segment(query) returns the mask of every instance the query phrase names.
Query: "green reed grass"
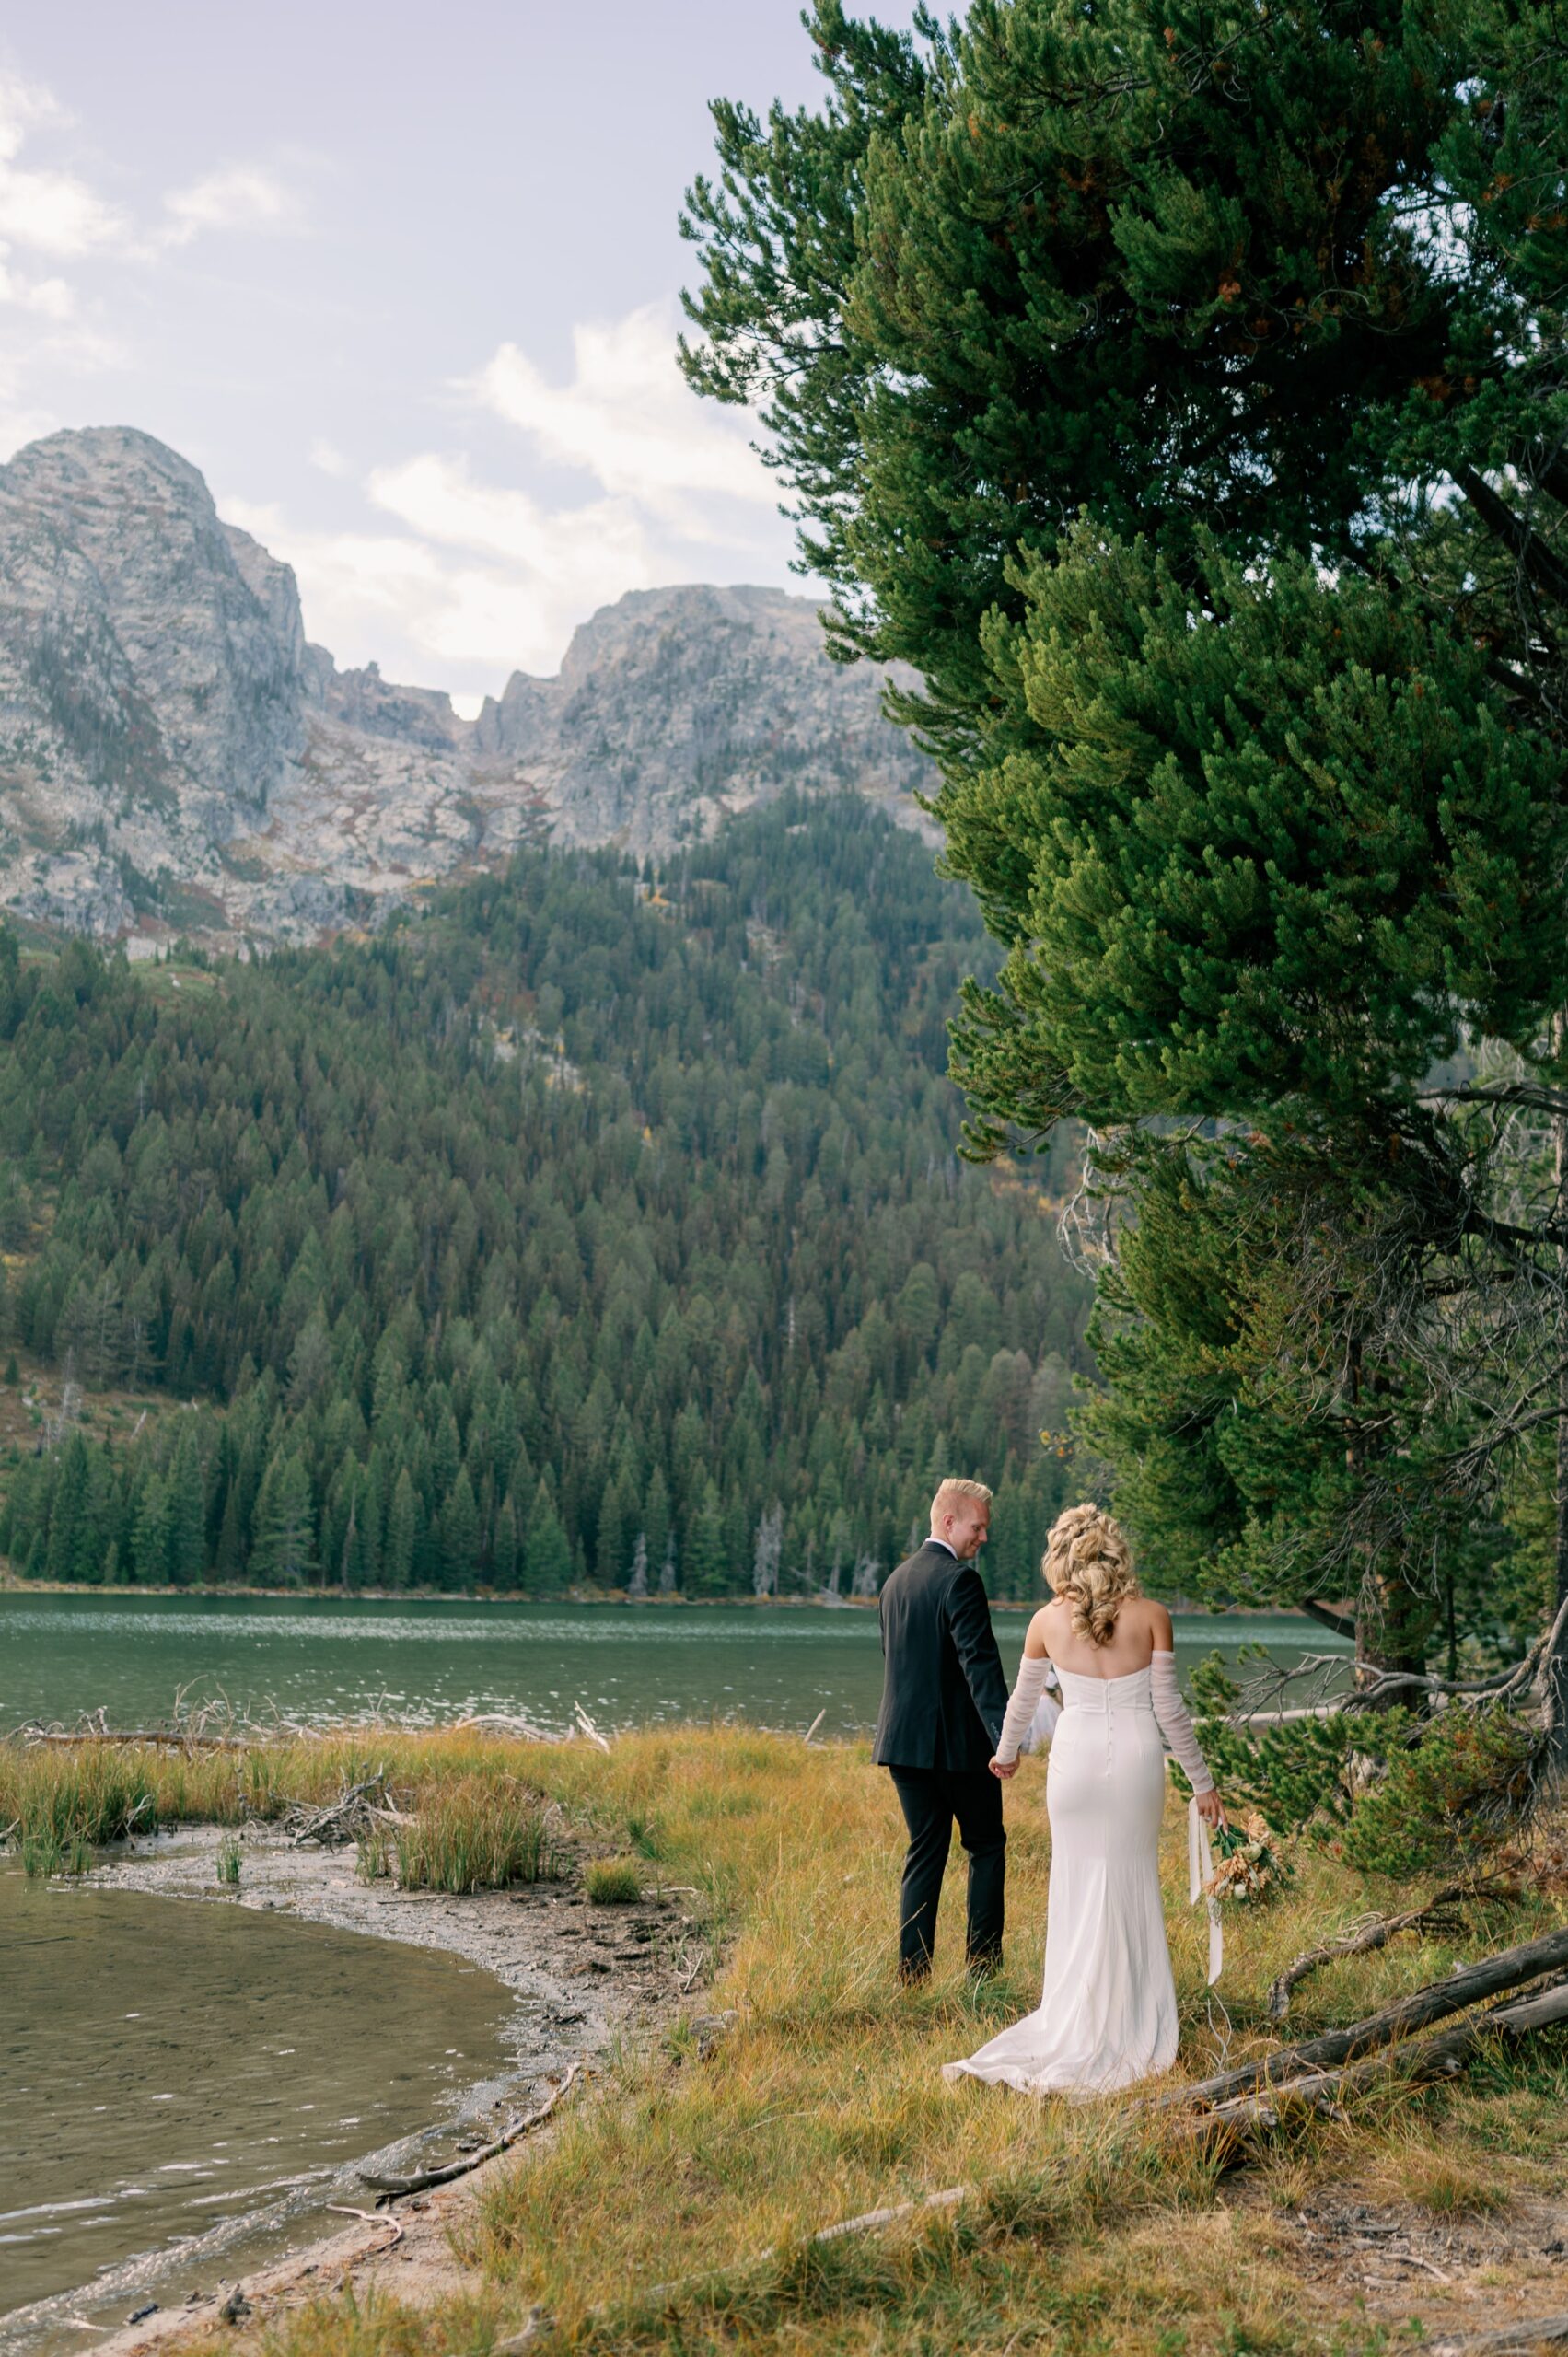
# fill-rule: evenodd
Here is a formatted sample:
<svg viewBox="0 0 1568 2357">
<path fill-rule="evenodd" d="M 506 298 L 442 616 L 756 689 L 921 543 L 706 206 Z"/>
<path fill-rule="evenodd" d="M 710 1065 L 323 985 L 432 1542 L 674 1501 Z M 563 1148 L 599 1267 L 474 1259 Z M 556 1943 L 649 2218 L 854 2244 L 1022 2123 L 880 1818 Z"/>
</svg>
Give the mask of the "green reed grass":
<svg viewBox="0 0 1568 2357">
<path fill-rule="evenodd" d="M 75 1840 L 92 1847 L 122 1840 L 129 1832 L 157 1829 L 157 1795 L 139 1756 L 107 1747 L 85 1747 L 27 1755 L 15 1782 L 7 1784 L 0 1800 L 0 1814 L 18 1825 L 21 1840 L 65 1847 Z"/>
<path fill-rule="evenodd" d="M 405 1888 L 430 1888 L 457 1895 L 553 1878 L 558 1869 L 540 1796 L 521 1786 L 501 1787 L 470 1776 L 425 1799 L 412 1823 L 394 1827 L 390 1841 L 398 1882 Z"/>
<path fill-rule="evenodd" d="M 241 1877 L 242 1855 L 238 1840 L 229 1834 L 220 1843 L 215 1863 L 215 1879 L 220 1887 L 238 1887 Z"/>
<path fill-rule="evenodd" d="M 633 1859 L 592 1860 L 585 1869 L 584 1887 L 588 1899 L 597 1904 L 616 1905 L 635 1903 L 641 1896 L 642 1887 L 638 1866 Z"/>
<path fill-rule="evenodd" d="M 48 1829 L 22 1835 L 20 1852 L 25 1872 L 30 1876 L 45 1878 L 57 1875 L 82 1875 L 90 1869 L 96 1856 L 91 1844 L 77 1833 L 60 1834 Z"/>
</svg>

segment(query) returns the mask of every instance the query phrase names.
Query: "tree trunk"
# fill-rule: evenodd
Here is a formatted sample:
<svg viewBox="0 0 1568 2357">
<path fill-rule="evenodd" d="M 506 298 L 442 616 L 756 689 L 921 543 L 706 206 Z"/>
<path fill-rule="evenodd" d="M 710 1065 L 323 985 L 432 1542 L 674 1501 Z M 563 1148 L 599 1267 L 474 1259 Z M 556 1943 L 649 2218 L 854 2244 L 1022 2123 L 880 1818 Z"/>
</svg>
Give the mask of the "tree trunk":
<svg viewBox="0 0 1568 2357">
<path fill-rule="evenodd" d="M 1372 1684 L 1377 1672 L 1424 1673 L 1426 1666 L 1426 1639 L 1430 1632 L 1431 1608 L 1396 1578 L 1387 1579 L 1369 1570 L 1364 1580 L 1356 1614 L 1356 1683 L 1359 1688 Z M 1370 1701 L 1365 1707 L 1382 1709 L 1411 1705 L 1412 1689 L 1397 1688 Z"/>
<path fill-rule="evenodd" d="M 1355 1685 L 1361 1689 L 1376 1683 L 1375 1672 L 1392 1671 L 1420 1674 L 1425 1671 L 1425 1638 L 1428 1633 L 1419 1601 L 1397 1576 L 1389 1578 L 1376 1568 L 1368 1549 L 1355 1607 Z M 1352 1409 L 1359 1407 L 1365 1379 L 1359 1339 L 1351 1344 L 1349 1375 Z M 1347 1449 L 1346 1459 L 1353 1481 L 1364 1480 L 1366 1469 L 1359 1435 Z M 1388 1710 L 1410 1700 L 1410 1689 L 1395 1689 L 1369 1702 L 1368 1708 Z"/>
<path fill-rule="evenodd" d="M 1559 1415 L 1556 1427 L 1555 1577 L 1551 1612 L 1557 1617 L 1568 1594 L 1568 1247 L 1558 1247 Z M 1560 1777 L 1568 1768 L 1568 1631 L 1560 1628 L 1555 1645 L 1543 1666 L 1542 1688 L 1550 1766 Z M 1562 1222 L 1568 1204 L 1568 1113 L 1559 1112 L 1552 1115 L 1557 1219 Z M 1568 1013 L 1560 1011 L 1553 1020 L 1552 1042 L 1560 1064 L 1568 1042 Z M 1558 1088 L 1562 1088 L 1562 1075 L 1558 1074 Z"/>
</svg>

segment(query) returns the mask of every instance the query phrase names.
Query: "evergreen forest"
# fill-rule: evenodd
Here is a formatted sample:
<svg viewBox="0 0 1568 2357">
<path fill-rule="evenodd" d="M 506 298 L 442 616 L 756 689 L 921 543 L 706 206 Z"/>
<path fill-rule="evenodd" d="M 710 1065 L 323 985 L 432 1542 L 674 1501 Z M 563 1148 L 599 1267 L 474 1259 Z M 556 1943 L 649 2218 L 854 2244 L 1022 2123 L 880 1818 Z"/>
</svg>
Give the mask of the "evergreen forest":
<svg viewBox="0 0 1568 2357">
<path fill-rule="evenodd" d="M 1089 1288 L 1063 1259 L 1051 1202 L 1071 1177 L 1067 1159 L 978 1170 L 958 1158 L 960 1098 L 943 1075 L 947 1020 L 965 975 L 995 966 L 971 898 L 934 875 L 929 848 L 849 796 L 746 815 L 656 878 L 611 854 L 527 851 L 507 873 L 451 890 L 374 936 L 243 962 L 191 957 L 136 970 L 81 941 L 38 953 L 0 934 L 0 1234 L 10 1344 L 63 1382 L 61 1416 L 8 1468 L 0 1538 L 16 1573 L 49 1581 L 495 1593 L 869 1594 L 907 1548 L 942 1471 L 976 1472 L 998 1490 L 986 1573 L 995 1594 L 1028 1596 L 1066 1468 L 1040 1434 L 1061 1430 L 1083 1346 Z M 115 1422 L 93 1413 L 94 1393 L 131 1393 Z"/>
</svg>

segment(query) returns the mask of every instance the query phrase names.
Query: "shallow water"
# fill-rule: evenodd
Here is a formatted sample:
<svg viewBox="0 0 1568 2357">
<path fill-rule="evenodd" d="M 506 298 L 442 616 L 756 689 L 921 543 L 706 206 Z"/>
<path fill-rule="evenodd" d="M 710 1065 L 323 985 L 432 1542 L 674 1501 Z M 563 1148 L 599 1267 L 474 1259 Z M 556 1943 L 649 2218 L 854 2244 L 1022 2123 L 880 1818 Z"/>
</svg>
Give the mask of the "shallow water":
<svg viewBox="0 0 1568 2357">
<path fill-rule="evenodd" d="M 506 2069 L 501 2032 L 513 2001 L 494 1977 L 452 1956 L 232 1906 L 48 1885 L 0 1865 L 0 2350 L 16 2342 L 4 2314 L 76 2286 L 90 2311 L 96 2278 L 135 2254 L 162 2251 L 249 2220 L 281 2235 L 296 2213 L 326 2199 L 366 2199 L 327 2189 L 345 2165 L 444 2116 L 462 2091 Z M 238 2270 L 210 2252 L 192 2267 L 192 2286 Z M 266 2257 L 250 2234 L 248 2265 Z"/>
<path fill-rule="evenodd" d="M 876 1614 L 865 1609 L 531 1605 L 361 1599 L 150 1596 L 88 1592 L 43 1596 L 0 1593 L 0 1731 L 35 1718 L 66 1720 L 101 1706 L 117 1726 L 165 1721 L 180 1688 L 203 1697 L 221 1689 L 237 1707 L 316 1721 L 380 1714 L 430 1725 L 479 1711 L 519 1712 L 548 1730 L 565 1731 L 577 1701 L 605 1727 L 717 1716 L 802 1730 L 822 1712 L 824 1734 L 859 1734 L 875 1722 L 882 1670 Z M 1232 1656 L 1243 1643 L 1263 1642 L 1283 1657 L 1339 1649 L 1330 1636 L 1293 1615 L 1177 1616 L 1177 1652 L 1184 1672 L 1216 1647 Z M 1023 1640 L 1024 1615 L 1001 1614 L 995 1624 L 1009 1678 Z"/>
</svg>

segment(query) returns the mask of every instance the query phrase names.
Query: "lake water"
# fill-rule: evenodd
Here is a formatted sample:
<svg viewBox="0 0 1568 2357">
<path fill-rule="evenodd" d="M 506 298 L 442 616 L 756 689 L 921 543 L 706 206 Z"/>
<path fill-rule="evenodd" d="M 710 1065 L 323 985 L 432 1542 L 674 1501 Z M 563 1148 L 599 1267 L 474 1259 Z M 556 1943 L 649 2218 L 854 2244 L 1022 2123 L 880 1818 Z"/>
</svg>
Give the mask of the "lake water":
<svg viewBox="0 0 1568 2357">
<path fill-rule="evenodd" d="M 849 1608 L 559 1606 L 429 1601 L 0 1593 L 0 1732 L 35 1719 L 69 1721 L 101 1707 L 118 1727 L 166 1722 L 180 1690 L 195 1700 L 223 1692 L 238 1709 L 317 1722 L 380 1715 L 428 1726 L 480 1711 L 519 1713 L 548 1730 L 565 1731 L 577 1701 L 604 1727 L 727 1716 L 798 1731 L 822 1713 L 824 1735 L 861 1734 L 875 1722 L 882 1666 L 875 1612 Z M 1293 1615 L 1177 1616 L 1177 1655 L 1184 1673 L 1216 1647 L 1232 1658 L 1242 1644 L 1262 1642 L 1283 1658 L 1339 1648 L 1329 1635 Z M 1023 1642 L 1024 1615 L 998 1614 L 995 1627 L 1010 1679 Z"/>
<path fill-rule="evenodd" d="M 64 2318 L 39 2315 L 33 2305 L 81 2286 L 67 2310 L 119 2322 L 134 2304 L 122 2266 L 134 2254 L 178 2254 L 183 2274 L 149 2294 L 166 2305 L 240 2269 L 226 2253 L 230 2237 L 244 2234 L 246 2266 L 261 2265 L 289 2232 L 320 2231 L 322 2200 L 366 2202 L 364 2189 L 331 2189 L 348 2164 L 441 2118 L 461 2092 L 507 2068 L 500 2029 L 513 2009 L 509 1992 L 492 1976 L 452 1956 L 229 1905 L 45 1884 L 0 1864 L 0 2351 L 35 2345 Z"/>
</svg>

